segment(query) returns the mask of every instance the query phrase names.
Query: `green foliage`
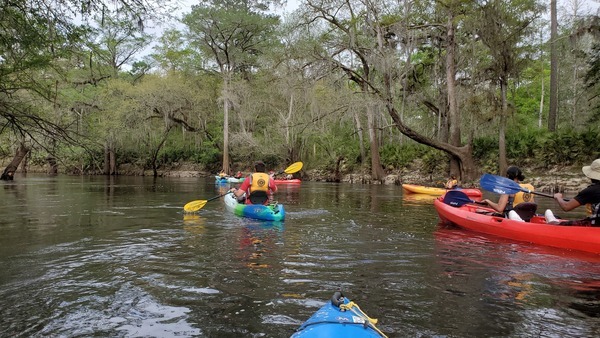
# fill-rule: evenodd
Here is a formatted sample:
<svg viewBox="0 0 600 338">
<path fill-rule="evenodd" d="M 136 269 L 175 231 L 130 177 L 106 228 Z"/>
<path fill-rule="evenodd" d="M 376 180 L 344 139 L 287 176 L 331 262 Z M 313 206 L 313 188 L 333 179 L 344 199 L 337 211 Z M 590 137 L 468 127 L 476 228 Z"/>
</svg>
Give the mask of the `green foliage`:
<svg viewBox="0 0 600 338">
<path fill-rule="evenodd" d="M 510 132 L 506 134 L 507 153 L 507 157 L 512 159 L 527 158 L 531 158 L 535 156 L 535 152 L 538 147 L 539 140 L 542 139 L 547 132 L 545 130 L 537 129 L 531 129 L 518 132 Z"/>
<path fill-rule="evenodd" d="M 432 148 L 428 148 L 426 152 L 422 157 L 423 163 L 423 169 L 427 174 L 432 175 L 435 173 L 445 172 L 447 167 L 448 155 L 441 151 Z"/>
<path fill-rule="evenodd" d="M 381 163 L 386 167 L 391 165 L 396 168 L 400 168 L 408 166 L 412 162 L 417 159 L 426 156 L 430 148 L 426 146 L 412 142 L 407 142 L 401 145 L 395 144 L 386 144 L 380 149 Z"/>
<path fill-rule="evenodd" d="M 497 160 L 498 142 L 498 136 L 483 136 L 473 140 L 473 157 L 480 160 L 484 160 L 490 155 L 488 154 L 496 152 L 494 156 Z"/>
<path fill-rule="evenodd" d="M 577 132 L 569 130 L 561 133 L 552 133 L 540 142 L 537 159 L 545 165 L 569 165 L 586 163 L 598 157 L 598 140 L 600 140 L 600 133 L 596 130 L 588 130 L 584 132 Z"/>
<path fill-rule="evenodd" d="M 533 130 L 508 133 L 506 137 L 507 147 L 507 156 L 510 163 L 517 165 L 525 165 L 527 160 L 534 159 L 536 166 L 543 167 L 553 165 L 571 165 L 587 163 L 600 156 L 600 151 L 597 145 L 600 144 L 600 131 L 591 128 L 580 132 L 572 130 L 551 133 L 546 130 L 537 129 Z M 473 143 L 474 156 L 483 169 L 495 171 L 497 166 L 498 150 L 498 139 L 491 136 L 476 138 Z"/>
</svg>

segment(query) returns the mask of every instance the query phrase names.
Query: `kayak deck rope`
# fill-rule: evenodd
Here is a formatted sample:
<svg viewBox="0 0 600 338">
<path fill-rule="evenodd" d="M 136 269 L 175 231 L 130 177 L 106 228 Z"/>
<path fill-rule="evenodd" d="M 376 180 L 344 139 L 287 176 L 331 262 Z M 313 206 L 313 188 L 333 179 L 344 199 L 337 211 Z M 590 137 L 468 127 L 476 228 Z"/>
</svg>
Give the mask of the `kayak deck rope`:
<svg viewBox="0 0 600 338">
<path fill-rule="evenodd" d="M 348 310 L 360 317 L 364 319 L 365 319 L 365 323 L 368 325 L 383 337 L 387 338 L 387 336 L 375 326 L 377 324 L 378 320 L 374 318 L 370 318 L 366 313 L 361 310 L 359 306 L 355 302 L 351 301 L 346 304 L 340 304 L 339 307 L 341 311 L 345 311 Z"/>
</svg>

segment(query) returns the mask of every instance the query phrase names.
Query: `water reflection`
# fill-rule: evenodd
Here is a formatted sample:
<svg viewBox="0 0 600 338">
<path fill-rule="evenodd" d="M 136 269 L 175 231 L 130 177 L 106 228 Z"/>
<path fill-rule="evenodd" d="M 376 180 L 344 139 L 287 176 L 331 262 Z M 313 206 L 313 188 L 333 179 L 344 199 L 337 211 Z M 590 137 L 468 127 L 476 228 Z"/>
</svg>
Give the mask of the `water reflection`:
<svg viewBox="0 0 600 338">
<path fill-rule="evenodd" d="M 404 203 L 405 204 L 409 205 L 420 204 L 433 204 L 434 200 L 438 198 L 439 196 L 430 195 L 428 194 L 407 193 L 402 195 L 402 199 Z"/>
<path fill-rule="evenodd" d="M 206 232 L 206 218 L 199 215 L 200 214 L 188 213 L 184 213 L 183 218 L 183 228 L 186 232 L 191 233 L 196 235 L 200 235 Z"/>
<path fill-rule="evenodd" d="M 267 268 L 272 267 L 273 258 L 268 256 L 278 249 L 278 244 L 281 244 L 284 227 L 283 222 L 270 222 L 249 220 L 243 219 L 241 223 L 243 224 L 238 235 L 239 247 L 239 260 L 244 263 L 247 268 Z"/>
<path fill-rule="evenodd" d="M 576 336 L 593 336 L 593 326 L 584 325 L 585 317 L 598 317 L 600 310 L 600 256 L 514 242 L 500 238 L 493 237 L 453 228 L 448 228 L 440 224 L 434 233 L 436 253 L 441 276 L 447 280 L 446 292 L 464 297 L 476 291 L 473 287 L 480 289 L 481 300 L 489 305 L 493 304 L 497 307 L 494 311 L 498 317 L 511 324 L 502 324 L 508 332 L 517 336 L 531 329 L 531 322 L 535 317 L 536 327 L 546 328 L 539 335 L 560 336 L 564 335 L 573 336 L 554 316 L 565 317 L 567 311 L 577 311 L 581 316 Z"/>
<path fill-rule="evenodd" d="M 600 277 L 596 276 L 595 278 L 588 278 L 560 279 L 552 281 L 552 286 L 561 290 L 565 295 L 562 303 L 564 303 L 565 307 L 573 311 L 579 315 L 583 315 L 592 318 L 600 318 Z"/>
<path fill-rule="evenodd" d="M 300 195 L 301 185 L 278 185 L 278 190 L 276 194 L 275 193 L 275 198 L 279 203 L 283 203 L 285 205 L 300 205 Z"/>
</svg>

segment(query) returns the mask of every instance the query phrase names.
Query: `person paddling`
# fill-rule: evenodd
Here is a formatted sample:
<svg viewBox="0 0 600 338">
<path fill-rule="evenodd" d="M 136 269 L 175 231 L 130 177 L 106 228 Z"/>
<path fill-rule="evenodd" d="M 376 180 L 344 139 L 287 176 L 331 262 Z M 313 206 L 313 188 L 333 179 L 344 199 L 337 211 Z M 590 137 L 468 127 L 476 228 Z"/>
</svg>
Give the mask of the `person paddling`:
<svg viewBox="0 0 600 338">
<path fill-rule="evenodd" d="M 592 226 L 596 227 L 600 226 L 600 159 L 595 159 L 590 166 L 586 166 L 582 167 L 582 172 L 590 179 L 592 184 L 580 191 L 573 199 L 567 200 L 563 199 L 563 194 L 559 193 L 554 194 L 554 198 L 564 212 L 570 211 L 582 205 L 586 205 L 588 217 L 576 220 L 558 220 L 550 209 L 546 210 L 545 215 L 547 223 L 574 226 Z"/>
<path fill-rule="evenodd" d="M 248 176 L 243 182 L 239 189 L 233 188 L 230 189 L 239 200 L 245 193 L 246 195 L 245 204 L 260 204 L 267 205 L 269 202 L 270 196 L 277 191 L 277 187 L 274 182 L 274 181 L 270 175 L 266 173 L 266 167 L 263 161 L 257 161 L 255 164 L 255 172 Z"/>
<path fill-rule="evenodd" d="M 515 220 L 524 221 L 514 210 L 513 206 L 516 194 L 501 194 L 498 202 L 494 202 L 488 199 L 481 200 L 497 212 L 502 214 L 506 217 Z M 514 166 L 510 166 L 507 170 L 506 177 L 518 183 L 525 178 L 522 172 L 518 167 Z"/>
</svg>

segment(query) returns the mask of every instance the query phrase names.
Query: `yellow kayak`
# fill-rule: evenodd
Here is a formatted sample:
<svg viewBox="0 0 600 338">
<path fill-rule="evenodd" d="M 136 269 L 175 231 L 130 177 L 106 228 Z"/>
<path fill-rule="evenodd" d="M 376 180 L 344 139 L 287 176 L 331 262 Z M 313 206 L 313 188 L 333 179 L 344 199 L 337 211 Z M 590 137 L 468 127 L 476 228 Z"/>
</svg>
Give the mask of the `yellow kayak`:
<svg viewBox="0 0 600 338">
<path fill-rule="evenodd" d="M 440 196 L 444 194 L 448 191 L 447 189 L 434 187 L 430 187 L 419 185 L 406 184 L 402 184 L 403 189 L 408 192 L 411 193 L 427 194 L 428 195 Z M 459 188 L 455 190 L 459 190 L 471 197 L 481 197 L 482 193 L 479 189 L 469 188 L 461 189 L 463 188 Z"/>
</svg>

